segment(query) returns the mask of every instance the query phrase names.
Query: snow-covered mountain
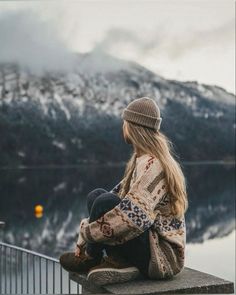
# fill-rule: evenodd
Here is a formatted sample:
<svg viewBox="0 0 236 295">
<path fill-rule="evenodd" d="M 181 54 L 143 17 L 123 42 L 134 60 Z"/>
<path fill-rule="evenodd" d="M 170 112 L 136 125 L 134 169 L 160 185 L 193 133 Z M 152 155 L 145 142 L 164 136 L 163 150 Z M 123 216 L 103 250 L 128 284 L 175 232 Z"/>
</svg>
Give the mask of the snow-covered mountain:
<svg viewBox="0 0 236 295">
<path fill-rule="evenodd" d="M 176 152 L 180 155 L 181 160 L 205 160 L 234 159 L 234 133 L 235 129 L 234 114 L 234 95 L 217 86 L 212 86 L 191 82 L 182 82 L 164 79 L 136 63 L 123 61 L 103 53 L 96 54 L 90 53 L 77 55 L 77 61 L 72 72 L 46 72 L 40 75 L 31 72 L 15 64 L 0 64 L 0 131 L 1 137 L 0 146 L 1 152 L 0 165 L 6 165 L 16 166 L 23 165 L 60 164 L 75 164 L 83 162 L 102 162 L 126 160 L 130 147 L 123 142 L 121 131 L 121 113 L 124 107 L 133 99 L 138 97 L 147 96 L 154 98 L 160 107 L 163 119 L 161 129 L 174 143 Z"/>
</svg>

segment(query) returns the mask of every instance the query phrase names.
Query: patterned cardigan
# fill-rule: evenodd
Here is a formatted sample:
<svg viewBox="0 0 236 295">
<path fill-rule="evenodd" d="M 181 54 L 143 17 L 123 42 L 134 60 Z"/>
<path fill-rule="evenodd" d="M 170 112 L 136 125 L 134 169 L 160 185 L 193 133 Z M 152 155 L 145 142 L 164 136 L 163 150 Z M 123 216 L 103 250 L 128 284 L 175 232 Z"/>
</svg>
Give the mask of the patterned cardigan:
<svg viewBox="0 0 236 295">
<path fill-rule="evenodd" d="M 182 271 L 184 267 L 185 257 L 186 232 L 185 217 L 178 219 L 171 214 L 169 196 L 165 180 L 165 174 L 160 161 L 156 158 L 148 154 L 144 154 L 136 159 L 136 165 L 132 177 L 129 190 L 125 197 L 121 198 L 121 202 L 111 210 L 107 212 L 97 220 L 89 223 L 89 218 L 82 219 L 79 230 L 79 236 L 77 244 L 83 245 L 87 242 L 99 242 L 110 245 L 116 245 L 121 244 L 140 235 L 144 231 L 149 230 L 149 235 L 151 258 L 149 264 L 149 277 L 152 279 L 163 279 L 172 277 Z M 121 180 L 110 192 L 117 193 L 123 180 Z"/>
</svg>

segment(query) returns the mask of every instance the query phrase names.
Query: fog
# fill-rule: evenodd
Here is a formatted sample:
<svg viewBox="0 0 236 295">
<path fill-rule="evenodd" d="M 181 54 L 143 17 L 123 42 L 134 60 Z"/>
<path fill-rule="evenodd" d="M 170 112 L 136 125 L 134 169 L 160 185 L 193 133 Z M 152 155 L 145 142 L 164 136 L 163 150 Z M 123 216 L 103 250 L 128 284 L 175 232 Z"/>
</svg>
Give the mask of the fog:
<svg viewBox="0 0 236 295">
<path fill-rule="evenodd" d="M 45 21 L 40 20 L 39 16 L 35 12 L 23 11 L 18 12 L 10 12 L 0 15 L 0 62 L 5 63 L 9 63 L 13 62 L 28 68 L 37 73 L 41 73 L 43 71 L 48 71 L 52 70 L 59 71 L 63 70 L 64 71 L 72 69 L 75 63 L 75 56 L 67 47 L 63 42 L 51 23 L 50 25 Z"/>
<path fill-rule="evenodd" d="M 35 72 L 50 71 L 71 71 L 78 68 L 78 53 L 93 52 L 86 59 L 80 60 L 80 69 L 99 71 L 113 70 L 123 68 L 126 64 L 110 58 L 106 53 L 122 60 L 133 61 L 168 79 L 175 79 L 181 81 L 194 80 L 200 83 L 218 85 L 232 92 L 235 92 L 235 72 L 234 68 L 235 48 L 235 18 L 233 1 L 199 1 L 194 0 L 168 1 L 99 1 L 55 1 L 0 1 L 0 62 L 15 62 L 28 67 Z"/>
</svg>

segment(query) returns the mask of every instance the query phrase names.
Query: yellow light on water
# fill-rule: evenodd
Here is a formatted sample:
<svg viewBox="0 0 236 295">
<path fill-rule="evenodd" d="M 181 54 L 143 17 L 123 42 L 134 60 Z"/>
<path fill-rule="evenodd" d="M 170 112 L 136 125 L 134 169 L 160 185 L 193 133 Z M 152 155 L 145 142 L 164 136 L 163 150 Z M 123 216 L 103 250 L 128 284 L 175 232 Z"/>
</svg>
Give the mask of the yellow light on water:
<svg viewBox="0 0 236 295">
<path fill-rule="evenodd" d="M 34 209 L 35 209 L 35 213 L 34 211 L 35 215 L 36 218 L 41 218 L 43 215 L 43 206 L 41 205 L 36 205 Z"/>
</svg>

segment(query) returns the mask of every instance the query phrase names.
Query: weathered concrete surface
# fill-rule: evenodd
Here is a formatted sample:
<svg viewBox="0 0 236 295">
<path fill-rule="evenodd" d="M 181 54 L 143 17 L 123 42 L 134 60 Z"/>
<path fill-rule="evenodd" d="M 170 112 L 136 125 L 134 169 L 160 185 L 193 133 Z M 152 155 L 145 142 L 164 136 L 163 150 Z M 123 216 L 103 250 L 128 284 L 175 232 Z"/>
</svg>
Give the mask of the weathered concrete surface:
<svg viewBox="0 0 236 295">
<path fill-rule="evenodd" d="M 110 293 L 102 287 L 98 286 L 94 284 L 89 283 L 86 279 L 86 274 L 82 274 L 72 273 L 71 271 L 70 275 L 70 279 L 73 280 L 78 283 L 82 285 L 82 294 L 95 294 Z"/>
<path fill-rule="evenodd" d="M 120 284 L 114 284 L 106 285 L 102 287 L 90 284 L 86 279 L 86 274 L 81 275 L 73 273 L 70 274 L 71 278 L 82 285 L 82 293 L 93 293 L 100 294 L 104 293 L 117 294 L 162 294 L 182 294 L 180 293 L 189 294 L 230 294 L 234 293 L 234 286 L 233 282 L 228 281 L 212 275 L 205 273 L 189 268 L 184 268 L 184 270 L 173 278 L 168 280 L 148 280 L 141 277 L 135 280 Z"/>
</svg>

